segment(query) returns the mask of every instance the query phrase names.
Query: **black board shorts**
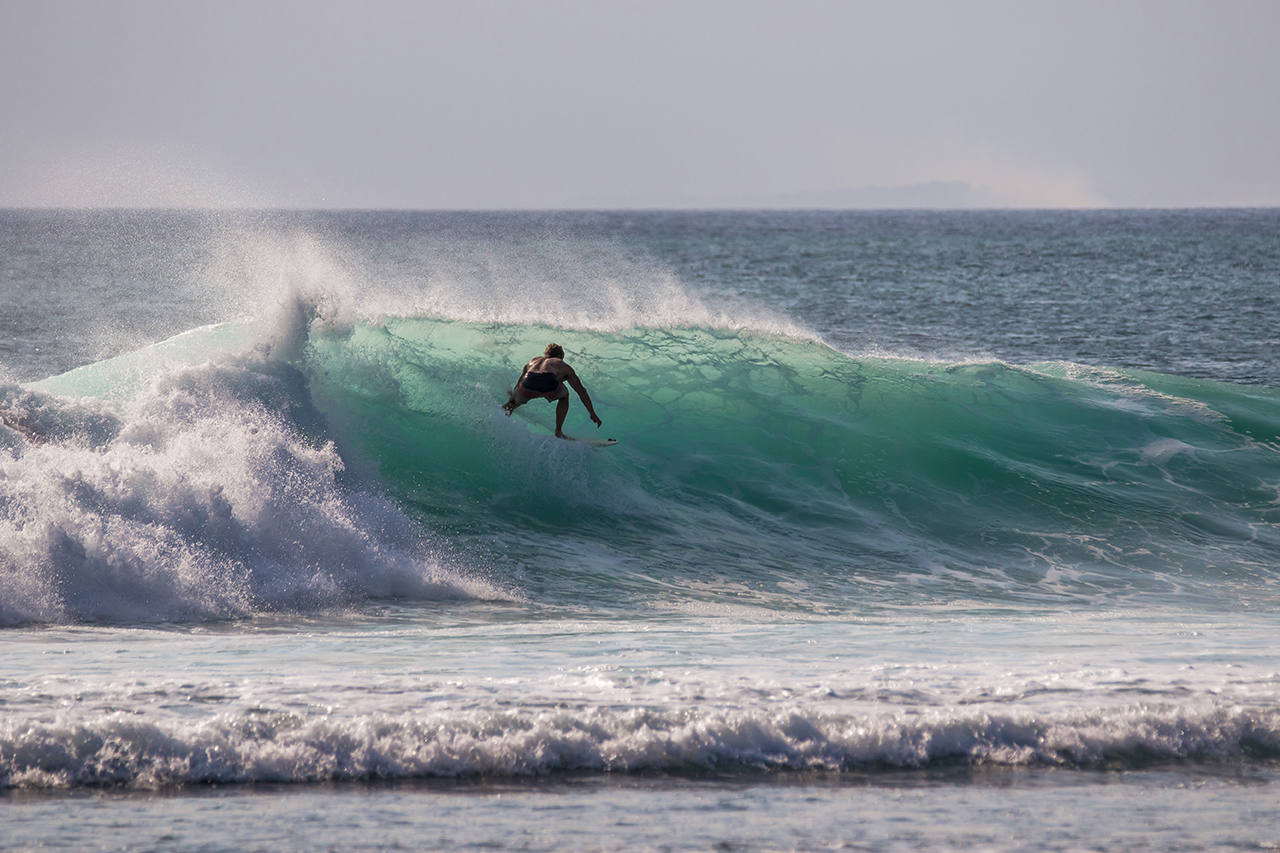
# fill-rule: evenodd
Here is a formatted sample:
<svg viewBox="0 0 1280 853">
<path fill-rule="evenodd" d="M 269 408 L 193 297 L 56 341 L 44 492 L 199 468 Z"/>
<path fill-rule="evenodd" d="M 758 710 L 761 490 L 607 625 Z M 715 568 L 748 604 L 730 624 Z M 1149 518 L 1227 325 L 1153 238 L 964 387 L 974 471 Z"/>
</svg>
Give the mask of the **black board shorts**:
<svg viewBox="0 0 1280 853">
<path fill-rule="evenodd" d="M 539 394 L 546 394 L 556 391 L 561 383 L 555 374 L 548 372 L 527 373 L 521 383 L 524 390 Z"/>
<path fill-rule="evenodd" d="M 514 392 L 515 397 L 520 403 L 536 397 L 540 397 L 549 400 L 557 400 L 568 396 L 568 389 L 554 374 L 547 372 L 527 373 Z"/>
</svg>

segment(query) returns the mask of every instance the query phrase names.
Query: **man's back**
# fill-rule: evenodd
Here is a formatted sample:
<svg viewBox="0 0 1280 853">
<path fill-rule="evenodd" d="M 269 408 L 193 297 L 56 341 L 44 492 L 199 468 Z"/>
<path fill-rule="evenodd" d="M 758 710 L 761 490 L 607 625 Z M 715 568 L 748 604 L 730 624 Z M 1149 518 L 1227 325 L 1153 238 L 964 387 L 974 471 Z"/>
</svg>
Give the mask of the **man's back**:
<svg viewBox="0 0 1280 853">
<path fill-rule="evenodd" d="M 526 373 L 551 373 L 562 381 L 566 381 L 569 376 L 573 375 L 573 369 L 561 358 L 544 356 L 539 356 L 530 360 L 526 367 Z"/>
</svg>

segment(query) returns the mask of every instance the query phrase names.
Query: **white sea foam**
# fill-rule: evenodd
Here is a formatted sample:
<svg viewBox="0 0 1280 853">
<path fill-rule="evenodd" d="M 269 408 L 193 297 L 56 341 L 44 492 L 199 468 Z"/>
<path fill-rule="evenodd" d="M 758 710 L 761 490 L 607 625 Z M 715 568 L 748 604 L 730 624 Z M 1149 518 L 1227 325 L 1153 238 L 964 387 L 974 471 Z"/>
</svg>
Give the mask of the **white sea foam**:
<svg viewBox="0 0 1280 853">
<path fill-rule="evenodd" d="M 399 715 L 375 714 L 353 718 L 288 714 L 224 715 L 196 722 L 154 721 L 124 712 L 84 719 L 0 723 L 0 786 L 37 788 L 118 785 L 146 788 L 193 783 L 301 782 L 467 776 L 523 776 L 572 771 L 647 772 L 817 770 L 844 771 L 959 765 L 1098 767 L 1140 767 L 1163 761 L 1273 759 L 1280 755 L 1280 713 L 1273 708 L 1213 706 L 1181 710 L 1153 710 L 1141 706 L 1036 716 L 1014 713 L 1003 715 L 953 709 L 860 716 L 827 715 L 797 707 L 763 710 L 668 710 L 589 708 L 492 709 Z"/>
<path fill-rule="evenodd" d="M 325 438 L 319 416 L 310 407 L 301 376 L 281 362 L 245 356 L 164 372 L 117 413 L 92 400 L 72 401 L 10 386 L 0 392 L 0 616 L 0 624 L 81 621 L 141 622 L 233 617 L 268 610 L 308 610 L 339 606 L 373 597 L 441 598 L 502 597 L 497 588 L 454 569 L 398 507 L 349 476 L 337 446 Z"/>
</svg>

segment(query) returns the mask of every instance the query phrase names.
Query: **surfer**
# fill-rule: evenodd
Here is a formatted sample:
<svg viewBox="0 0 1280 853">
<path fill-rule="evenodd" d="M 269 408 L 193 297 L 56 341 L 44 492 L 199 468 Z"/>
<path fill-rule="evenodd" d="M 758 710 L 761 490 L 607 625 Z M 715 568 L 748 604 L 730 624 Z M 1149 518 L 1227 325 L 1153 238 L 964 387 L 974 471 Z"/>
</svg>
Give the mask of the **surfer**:
<svg viewBox="0 0 1280 853">
<path fill-rule="evenodd" d="M 595 411 L 589 394 L 571 366 L 564 361 L 564 349 L 559 345 L 551 342 L 545 349 L 543 355 L 531 359 L 525 366 L 507 401 L 502 407 L 509 416 L 517 408 L 532 399 L 540 398 L 557 402 L 555 432 L 556 437 L 565 438 L 562 429 L 569 407 L 568 387 L 572 387 L 586 408 L 592 421 L 599 428 L 602 422 Z"/>
</svg>

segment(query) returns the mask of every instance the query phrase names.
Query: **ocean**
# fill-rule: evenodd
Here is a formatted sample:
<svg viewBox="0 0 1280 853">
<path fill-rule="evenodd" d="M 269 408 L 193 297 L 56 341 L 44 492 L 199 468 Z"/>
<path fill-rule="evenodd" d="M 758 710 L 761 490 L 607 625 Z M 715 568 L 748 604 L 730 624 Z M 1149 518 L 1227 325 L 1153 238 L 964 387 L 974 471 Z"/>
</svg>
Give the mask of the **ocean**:
<svg viewBox="0 0 1280 853">
<path fill-rule="evenodd" d="M 0 847 L 5 849 L 1280 850 L 1280 210 L 912 212 L 545 212 L 52 211 L 0 211 Z M 617 438 L 611 448 L 555 439 L 553 406 L 536 399 L 508 418 L 500 408 L 522 365 L 552 341 L 562 344 L 604 422 L 596 430 L 574 394 L 565 431 L 576 438 Z"/>
</svg>

